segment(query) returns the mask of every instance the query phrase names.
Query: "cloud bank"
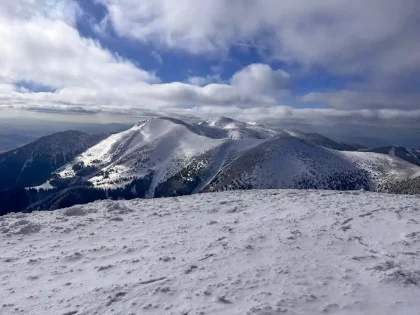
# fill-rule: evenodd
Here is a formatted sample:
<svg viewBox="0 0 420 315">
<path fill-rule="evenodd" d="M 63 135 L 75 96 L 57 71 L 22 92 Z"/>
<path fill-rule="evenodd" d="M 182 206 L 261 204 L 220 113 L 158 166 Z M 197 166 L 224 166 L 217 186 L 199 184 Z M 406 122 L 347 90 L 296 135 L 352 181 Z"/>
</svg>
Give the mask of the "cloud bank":
<svg viewBox="0 0 420 315">
<path fill-rule="evenodd" d="M 326 0 L 307 0 L 303 1 L 285 0 L 266 0 L 258 1 L 240 0 L 236 1 L 218 0 L 183 0 L 179 1 L 165 0 L 98 0 L 107 6 L 109 14 L 106 19 L 120 35 L 141 41 L 150 41 L 198 54 L 203 53 L 219 53 L 227 50 L 233 45 L 251 45 L 271 50 L 274 58 L 311 66 L 323 65 L 334 71 L 347 73 L 364 72 L 372 72 L 376 75 L 420 70 L 420 55 L 412 53 L 420 49 L 418 30 L 418 23 L 420 4 L 417 0 L 396 1 L 392 0 L 358 0 L 348 1 Z"/>
<path fill-rule="evenodd" d="M 419 90 L 399 91 L 400 86 L 420 75 L 420 53 L 420 41 L 418 33 L 419 2 L 415 0 L 396 1 L 390 0 L 356 0 L 347 2 L 332 0 L 311 0 L 298 2 L 290 0 L 235 1 L 219 0 L 143 0 L 97 0 L 107 8 L 107 14 L 101 24 L 102 30 L 112 29 L 118 35 L 139 43 L 147 43 L 155 47 L 154 55 L 160 56 L 157 51 L 159 46 L 196 55 L 224 56 L 235 46 L 250 46 L 260 52 L 267 62 L 245 64 L 228 78 L 221 79 L 220 74 L 187 77 L 183 82 L 163 82 L 154 71 L 145 71 L 139 64 L 103 47 L 99 39 L 85 38 L 78 32 L 77 22 L 84 13 L 77 2 L 70 0 L 17 0 L 0 2 L 0 108 L 10 108 L 41 111 L 94 113 L 105 112 L 125 114 L 149 111 L 207 116 L 227 115 L 247 120 L 276 121 L 306 121 L 316 123 L 335 123 L 348 122 L 418 127 L 420 115 Z M 309 91 L 302 95 L 294 95 L 295 75 L 286 69 L 298 69 L 297 76 L 319 69 L 343 76 L 363 76 L 363 84 L 333 91 Z M 24 82 L 46 87 L 45 91 L 35 91 L 25 88 Z M 285 66 L 275 67 L 269 64 L 271 60 Z"/>
</svg>

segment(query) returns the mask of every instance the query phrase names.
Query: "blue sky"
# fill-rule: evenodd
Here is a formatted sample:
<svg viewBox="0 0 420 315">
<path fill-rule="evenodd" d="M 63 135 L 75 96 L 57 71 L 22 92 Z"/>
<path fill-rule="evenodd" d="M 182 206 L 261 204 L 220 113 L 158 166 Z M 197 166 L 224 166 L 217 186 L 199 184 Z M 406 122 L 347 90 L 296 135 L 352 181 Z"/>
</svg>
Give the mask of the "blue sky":
<svg viewBox="0 0 420 315">
<path fill-rule="evenodd" d="M 170 0 L 18 0 L 0 2 L 0 111 L 15 111 L 25 117 L 25 112 L 54 113 L 64 119 L 78 113 L 94 120 L 98 115 L 136 117 L 150 113 L 208 118 L 223 115 L 239 119 L 286 125 L 305 125 L 339 128 L 342 124 L 406 131 L 419 129 L 420 111 L 420 49 L 418 26 L 420 3 L 416 0 L 356 0 L 349 2 L 330 0 L 263 0 L 259 1 L 195 0 L 174 1 Z"/>
</svg>

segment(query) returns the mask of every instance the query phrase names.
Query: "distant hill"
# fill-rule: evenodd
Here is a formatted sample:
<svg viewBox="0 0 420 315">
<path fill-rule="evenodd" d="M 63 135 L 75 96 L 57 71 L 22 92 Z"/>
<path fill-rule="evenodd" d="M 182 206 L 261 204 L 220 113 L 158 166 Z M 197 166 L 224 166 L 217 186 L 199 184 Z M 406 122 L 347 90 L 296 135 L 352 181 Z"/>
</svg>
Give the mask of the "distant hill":
<svg viewBox="0 0 420 315">
<path fill-rule="evenodd" d="M 415 165 L 420 166 L 420 150 L 411 148 L 400 147 L 386 146 L 388 147 L 384 147 L 369 149 L 362 150 L 360 151 L 368 152 L 372 152 L 386 154 L 391 156 L 395 156 Z"/>
<path fill-rule="evenodd" d="M 47 180 L 56 169 L 69 162 L 78 154 L 109 136 L 105 134 L 99 134 L 93 135 L 77 131 L 66 131 L 43 137 L 29 144 L 14 150 L 0 154 L 0 190 L 16 187 L 28 187 L 41 184 Z"/>
<path fill-rule="evenodd" d="M 36 140 L 38 138 L 34 136 L 21 135 L 17 134 L 3 134 L 1 135 L 0 136 L 0 153 L 9 151 L 18 148 L 31 142 Z"/>
<path fill-rule="evenodd" d="M 338 142 L 319 134 L 315 133 L 304 133 L 299 131 L 293 130 L 286 130 L 289 134 L 295 137 L 312 142 L 321 146 L 332 149 L 342 151 L 356 151 L 360 149 L 367 149 L 363 146 L 358 144 L 350 144 L 342 142 Z"/>
</svg>

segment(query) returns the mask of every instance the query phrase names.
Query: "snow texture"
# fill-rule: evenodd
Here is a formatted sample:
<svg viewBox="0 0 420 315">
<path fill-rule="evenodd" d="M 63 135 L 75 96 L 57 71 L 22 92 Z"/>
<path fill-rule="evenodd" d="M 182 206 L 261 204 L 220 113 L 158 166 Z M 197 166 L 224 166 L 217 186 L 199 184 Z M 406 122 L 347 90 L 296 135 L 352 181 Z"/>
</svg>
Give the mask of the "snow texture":
<svg viewBox="0 0 420 315">
<path fill-rule="evenodd" d="M 419 315 L 420 306 L 420 196 L 400 196 L 357 191 L 349 192 L 286 190 L 253 190 L 206 194 L 164 199 L 141 199 L 129 201 L 104 201 L 52 212 L 36 212 L 29 214 L 10 214 L 0 218 L 0 314 L 52 314 L 56 315 L 109 314 L 265 314 L 392 314 Z"/>
</svg>

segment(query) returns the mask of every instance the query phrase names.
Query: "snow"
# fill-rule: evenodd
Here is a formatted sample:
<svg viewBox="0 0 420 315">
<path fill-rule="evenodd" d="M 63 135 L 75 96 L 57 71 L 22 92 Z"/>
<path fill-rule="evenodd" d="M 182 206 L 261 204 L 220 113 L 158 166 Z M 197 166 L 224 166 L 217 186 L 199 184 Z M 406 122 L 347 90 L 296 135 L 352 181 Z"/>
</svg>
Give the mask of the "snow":
<svg viewBox="0 0 420 315">
<path fill-rule="evenodd" d="M 285 131 L 292 136 L 300 139 L 307 139 L 307 135 L 302 132 L 295 130 L 286 129 Z"/>
<path fill-rule="evenodd" d="M 75 175 L 75 173 L 72 168 L 76 164 L 82 162 L 86 165 L 92 165 L 94 162 L 99 161 L 100 165 L 105 165 L 112 161 L 112 157 L 116 149 L 123 146 L 133 134 L 140 127 L 137 125 L 132 128 L 126 131 L 121 132 L 110 136 L 96 145 L 88 149 L 88 150 L 77 157 L 74 162 L 67 164 L 64 168 L 57 173 L 64 178 L 71 177 Z"/>
<path fill-rule="evenodd" d="M 33 157 L 31 157 L 27 159 L 24 164 L 22 168 L 21 172 L 22 174 L 26 167 L 28 167 L 33 161 Z"/>
<path fill-rule="evenodd" d="M 58 172 L 61 177 L 66 178 L 76 176 L 72 166 L 82 162 L 86 166 L 93 166 L 99 169 L 96 175 L 92 176 L 89 180 L 95 187 L 110 188 L 122 187 L 133 178 L 141 178 L 145 176 L 151 171 L 155 172 L 151 187 L 152 191 L 157 184 L 180 171 L 188 162 L 190 158 L 209 150 L 220 144 L 222 140 L 205 137 L 190 131 L 185 125 L 166 118 L 151 118 L 141 122 L 129 130 L 113 135 L 86 151 Z M 127 177 L 127 181 L 121 180 Z M 106 177 L 103 172 L 107 173 Z"/>
<path fill-rule="evenodd" d="M 255 123 L 247 123 L 222 116 L 215 119 L 204 122 L 199 123 L 198 126 L 206 126 L 212 129 L 200 129 L 204 134 L 216 136 L 220 138 L 228 138 L 236 140 L 253 139 L 267 139 L 277 137 L 286 133 L 283 131 L 276 131 Z"/>
<path fill-rule="evenodd" d="M 329 149 L 289 136 L 283 136 L 279 138 L 263 141 L 260 145 L 247 150 L 226 166 L 217 174 L 217 178 L 206 188 L 210 191 L 217 191 L 250 186 L 257 189 L 278 188 L 307 188 L 304 184 L 310 182 L 310 186 L 324 189 L 332 189 L 336 179 L 345 177 L 357 189 L 363 188 L 373 190 L 385 182 L 407 177 L 420 170 L 417 166 L 405 162 L 399 159 L 382 154 L 362 152 L 346 152 Z M 351 188 L 338 188 L 342 190 Z"/>
<path fill-rule="evenodd" d="M 389 195 L 357 191 L 349 192 L 286 190 L 256 190 L 205 194 L 176 198 L 123 201 L 104 201 L 51 212 L 36 212 L 29 214 L 11 214 L 0 218 L 0 314 L 190 314 L 355 314 L 419 314 L 420 304 L 420 196 Z"/>
<path fill-rule="evenodd" d="M 420 170 L 418 171 L 411 176 L 410 178 L 415 178 L 420 177 Z"/>
<path fill-rule="evenodd" d="M 392 147 L 389 152 L 389 156 L 390 155 L 395 157 L 395 147 Z"/>
<path fill-rule="evenodd" d="M 73 168 L 76 164 L 82 163 L 86 167 L 96 167 L 97 171 L 85 178 L 96 187 L 106 189 L 112 189 L 123 187 L 136 178 L 143 178 L 153 171 L 153 177 L 147 197 L 153 197 L 155 188 L 160 183 L 175 175 L 192 162 L 192 159 L 212 150 L 217 151 L 225 146 L 229 146 L 223 158 L 250 148 L 272 137 L 279 136 L 278 132 L 255 125 L 249 125 L 223 117 L 216 121 L 208 123 L 210 127 L 202 125 L 190 125 L 178 120 L 160 117 L 147 119 L 138 123 L 131 129 L 111 136 L 81 154 L 57 172 L 61 178 L 73 178 L 76 174 Z M 221 166 L 226 162 L 216 155 L 213 159 L 215 164 Z M 233 144 L 232 139 L 241 140 Z M 231 129 L 236 127 L 241 129 Z"/>
<path fill-rule="evenodd" d="M 241 128 L 247 125 L 246 124 L 246 123 L 232 119 L 227 117 L 221 116 L 207 122 L 209 126 L 214 127 L 225 129 L 232 129 Z"/>
<path fill-rule="evenodd" d="M 27 189 L 46 190 L 50 190 L 54 189 L 54 188 L 48 180 L 47 182 L 41 185 L 37 186 L 35 186 L 28 188 Z"/>
<path fill-rule="evenodd" d="M 344 152 L 340 152 L 339 154 L 345 157 L 360 168 L 367 170 L 371 173 L 381 178 L 382 182 L 389 180 L 399 180 L 404 179 L 410 176 L 414 173 L 419 171 L 420 168 L 412 164 L 408 163 L 394 155 L 387 155 L 378 153 L 362 152 L 352 152 L 346 151 Z"/>
<path fill-rule="evenodd" d="M 16 181 L 17 182 L 18 182 L 22 175 L 25 169 L 30 166 L 33 162 L 33 158 L 32 156 L 28 158 L 24 163 L 22 167 L 19 175 Z"/>
</svg>

